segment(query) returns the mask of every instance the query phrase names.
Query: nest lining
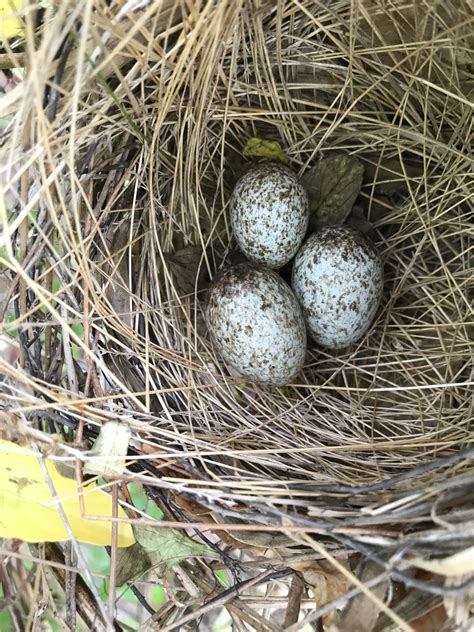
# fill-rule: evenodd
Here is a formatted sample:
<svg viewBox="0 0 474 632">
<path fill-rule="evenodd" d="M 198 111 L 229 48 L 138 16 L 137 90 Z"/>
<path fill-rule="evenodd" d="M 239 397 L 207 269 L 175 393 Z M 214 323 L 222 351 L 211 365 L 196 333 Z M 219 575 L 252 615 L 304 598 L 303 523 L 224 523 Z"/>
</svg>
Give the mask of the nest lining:
<svg viewBox="0 0 474 632">
<path fill-rule="evenodd" d="M 244 3 L 222 2 L 189 13 L 178 3 L 155 3 L 119 16 L 98 2 L 93 13 L 79 18 L 73 3 L 64 2 L 60 18 L 47 23 L 36 50 L 17 102 L 18 110 L 3 140 L 15 205 L 12 217 L 28 218 L 28 230 L 10 231 L 22 272 L 10 262 L 11 295 L 33 398 L 13 410 L 36 424 L 42 416 L 54 429 L 82 422 L 93 434 L 102 420 L 119 417 L 132 424 L 132 450 L 139 464 L 148 459 L 154 470 L 147 483 L 173 494 L 188 494 L 224 520 L 280 526 L 284 520 L 332 533 L 334 527 L 352 526 L 375 547 L 430 549 L 435 528 L 437 547 L 445 552 L 464 546 L 472 438 L 470 307 L 467 293 L 470 275 L 469 179 L 470 67 L 462 55 L 468 48 L 467 3 L 450 2 L 433 14 L 410 3 L 387 8 L 383 2 L 367 1 L 354 10 L 349 2 L 263 3 L 255 11 Z M 368 220 L 386 269 L 383 304 L 368 335 L 346 352 L 330 353 L 313 345 L 298 383 L 271 391 L 245 382 L 226 368 L 210 346 L 202 318 L 203 297 L 210 278 L 236 256 L 225 205 L 242 167 L 241 146 L 253 135 L 280 141 L 293 168 L 303 174 L 317 159 L 337 151 L 350 152 L 365 164 L 366 176 L 356 209 Z M 356 537 L 332 536 L 338 547 L 359 550 L 362 545 Z M 442 519 L 433 519 L 433 500 Z"/>
</svg>

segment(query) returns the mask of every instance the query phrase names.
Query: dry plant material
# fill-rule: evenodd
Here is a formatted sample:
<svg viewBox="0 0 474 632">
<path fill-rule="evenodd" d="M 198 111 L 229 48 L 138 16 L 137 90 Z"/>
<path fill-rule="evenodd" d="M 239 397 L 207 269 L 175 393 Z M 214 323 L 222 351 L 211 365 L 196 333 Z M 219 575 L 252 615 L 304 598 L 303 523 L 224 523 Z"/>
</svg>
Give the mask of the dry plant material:
<svg viewBox="0 0 474 632">
<path fill-rule="evenodd" d="M 460 598 L 447 595 L 444 596 L 443 601 L 447 616 L 450 622 L 456 630 L 466 631 L 472 628 L 474 621 L 474 588 L 472 588 Z M 471 572 L 463 574 L 459 573 L 456 577 L 450 577 L 446 578 L 446 586 L 451 587 L 458 585 L 474 578 L 474 572 Z"/>
<path fill-rule="evenodd" d="M 315 602 L 315 608 L 320 609 L 343 595 L 350 589 L 350 583 L 345 575 L 340 572 L 327 560 L 314 561 L 310 564 L 297 564 L 292 566 L 297 570 L 302 567 L 301 574 L 308 589 L 310 590 Z M 334 619 L 336 615 L 335 610 L 323 615 L 322 620 L 325 625 L 329 625 Z"/>
<path fill-rule="evenodd" d="M 386 576 L 424 594 L 462 600 L 471 587 L 465 582 L 447 587 L 443 575 L 429 581 L 413 575 L 406 565 L 411 559 L 443 560 L 472 547 L 472 363 L 471 308 L 468 291 L 472 275 L 471 173 L 472 75 L 472 2 L 465 0 L 431 3 L 373 0 L 242 2 L 75 2 L 48 3 L 40 29 L 22 47 L 10 43 L 0 57 L 1 68 L 26 64 L 23 81 L 0 98 L 1 141 L 0 154 L 0 262 L 7 287 L 2 312 L 21 349 L 19 368 L 0 358 L 0 370 L 9 380 L 2 393 L 2 432 L 62 444 L 66 451 L 78 432 L 89 449 L 101 423 L 122 418 L 129 420 L 137 459 L 126 478 L 138 476 L 169 517 L 185 527 L 192 517 L 173 500 L 182 496 L 204 508 L 207 534 L 220 549 L 229 577 L 256 577 L 289 563 L 291 546 L 275 547 L 273 556 L 260 553 L 273 542 L 255 539 L 256 550 L 244 549 L 252 528 L 260 533 L 317 534 L 337 560 L 355 552 L 374 561 Z M 227 201 L 242 167 L 242 148 L 249 137 L 277 141 L 294 167 L 303 172 L 321 156 L 348 156 L 365 166 L 365 180 L 351 215 L 372 222 L 371 235 L 384 258 L 385 296 L 370 333 L 350 350 L 331 354 L 311 347 L 299 383 L 273 392 L 243 384 L 216 359 L 203 326 L 201 288 L 234 256 Z M 245 594 L 220 595 L 242 630 L 243 616 L 263 626 L 272 603 L 271 584 L 264 598 L 253 583 Z M 169 600 L 158 618 L 163 627 L 184 618 L 194 621 L 194 597 L 188 596 L 189 610 Z M 25 579 L 9 561 L 2 581 L 12 596 L 24 591 Z M 332 206 L 344 218 L 356 192 L 337 182 L 345 200 Z M 201 557 L 192 561 L 214 586 L 212 561 Z M 226 546 L 210 528 L 238 532 L 236 541 Z M 14 603 L 20 627 L 28 620 L 28 605 Z M 302 599 L 300 616 L 320 616 L 307 599 Z M 244 599 L 262 598 L 253 615 Z M 180 599 L 186 600 L 185 582 L 176 575 Z"/>
<path fill-rule="evenodd" d="M 343 610 L 340 617 L 331 630 L 333 632 L 372 632 L 377 622 L 380 612 L 378 605 L 365 594 L 361 594 L 351 599 Z M 380 569 L 377 565 L 370 561 L 362 560 L 359 566 L 357 576 L 362 582 L 366 582 L 377 577 L 380 573 Z M 384 600 L 388 587 L 387 582 L 379 582 L 381 583 L 371 589 L 378 599 Z"/>
<path fill-rule="evenodd" d="M 201 290 L 203 286 L 205 271 L 203 264 L 203 251 L 201 246 L 190 245 L 178 250 L 174 253 L 165 255 L 166 260 L 169 262 L 169 267 L 173 276 L 174 284 L 179 296 L 183 296 L 194 293 L 196 289 Z"/>
<path fill-rule="evenodd" d="M 111 225 L 108 237 L 110 255 L 106 257 L 104 264 L 102 266 L 104 278 L 103 284 L 106 296 L 112 308 L 114 314 L 118 315 L 124 324 L 131 327 L 133 320 L 133 314 L 130 309 L 131 301 L 131 291 L 130 286 L 131 280 L 129 270 L 128 246 L 130 237 L 130 230 L 129 221 L 126 220 L 117 227 Z"/>
<path fill-rule="evenodd" d="M 87 460 L 84 466 L 84 473 L 88 474 L 114 478 L 122 474 L 125 467 L 131 432 L 129 425 L 124 421 L 109 421 L 104 423 L 100 429 L 99 434 L 93 446 L 88 455 L 95 458 Z"/>
<path fill-rule="evenodd" d="M 115 579 L 117 586 L 121 586 L 127 582 L 138 578 L 147 572 L 152 566 L 152 562 L 147 552 L 140 543 L 137 542 L 130 547 L 119 549 L 117 556 L 117 569 Z"/>
</svg>

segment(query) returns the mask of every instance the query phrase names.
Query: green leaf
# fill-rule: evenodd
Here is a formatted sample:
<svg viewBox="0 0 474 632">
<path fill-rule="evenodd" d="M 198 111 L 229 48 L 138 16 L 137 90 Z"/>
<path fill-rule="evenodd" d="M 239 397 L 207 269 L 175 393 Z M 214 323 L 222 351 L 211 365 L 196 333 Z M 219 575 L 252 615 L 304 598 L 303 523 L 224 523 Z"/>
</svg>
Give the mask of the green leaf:
<svg viewBox="0 0 474 632">
<path fill-rule="evenodd" d="M 286 163 L 287 159 L 286 155 L 281 148 L 280 144 L 276 141 L 267 140 L 257 137 L 253 137 L 248 139 L 247 143 L 243 149 L 243 153 L 244 157 L 261 157 Z"/>
<path fill-rule="evenodd" d="M 183 532 L 179 530 L 165 527 L 141 526 L 138 525 L 134 527 L 134 533 L 137 541 L 147 552 L 154 566 L 161 566 L 167 568 L 171 568 L 191 557 L 207 557 L 216 558 L 218 554 L 209 547 L 196 542 L 190 538 Z"/>
<path fill-rule="evenodd" d="M 4 632 L 14 632 L 15 628 L 10 613 L 7 611 L 6 606 L 0 611 L 0 629 Z M 4 596 L 2 588 L 0 584 L 0 604 L 3 600 Z"/>
<path fill-rule="evenodd" d="M 362 183 L 364 168 L 358 159 L 352 156 L 344 154 L 337 154 L 323 159 L 305 173 L 302 178 L 302 182 L 308 192 L 310 213 L 310 228 L 313 230 L 321 226 L 335 224 L 342 224 L 346 220 L 359 193 Z"/>
<path fill-rule="evenodd" d="M 117 560 L 116 585 L 119 586 L 144 574 L 153 566 L 149 555 L 145 549 L 137 542 L 133 545 L 125 549 L 117 549 Z"/>
</svg>

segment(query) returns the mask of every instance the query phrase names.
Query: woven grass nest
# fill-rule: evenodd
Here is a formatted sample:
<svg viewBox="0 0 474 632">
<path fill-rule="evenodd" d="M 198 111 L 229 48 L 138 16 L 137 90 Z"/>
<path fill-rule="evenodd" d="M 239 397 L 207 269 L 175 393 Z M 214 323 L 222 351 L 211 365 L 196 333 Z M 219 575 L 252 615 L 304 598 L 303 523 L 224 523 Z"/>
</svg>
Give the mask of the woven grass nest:
<svg viewBox="0 0 474 632">
<path fill-rule="evenodd" d="M 111 3 L 93 0 L 30 6 L 26 16 L 26 42 L 9 42 L 2 57 L 4 67 L 24 68 L 22 80 L 2 98 L 2 185 L 6 198 L 2 281 L 3 321 L 17 330 L 21 361 L 15 366 L 1 358 L 4 386 L 2 430 L 13 440 L 30 441 L 64 456 L 88 449 L 105 420 L 120 420 L 131 427 L 128 480 L 139 480 L 165 513 L 164 525 L 185 528 L 193 538 L 213 544 L 233 579 L 225 594 L 216 584 L 207 592 L 194 576 L 208 576 L 217 561 L 193 560 L 182 564 L 176 578 L 178 595 L 142 629 L 212 629 L 212 614 L 226 606 L 235 630 L 406 629 L 423 613 L 445 609 L 444 629 L 467 629 L 474 568 L 463 567 L 473 539 L 471 342 L 469 337 L 472 217 L 472 17 L 468 0 L 431 3 L 374 0 L 181 2 L 152 0 Z M 363 186 L 348 221 L 370 232 L 384 260 L 385 284 L 382 305 L 368 334 L 350 349 L 332 353 L 311 344 L 298 382 L 281 389 L 262 388 L 239 377 L 215 354 L 202 319 L 206 288 L 217 271 L 238 257 L 228 218 L 229 195 L 246 162 L 241 150 L 253 136 L 279 142 L 293 170 L 303 175 L 323 158 L 338 154 L 355 156 L 364 166 Z M 420 571 L 415 560 L 442 561 L 454 554 L 463 560 L 462 573 Z M 319 600 L 312 578 L 325 567 L 328 586 L 336 575 L 345 585 Z"/>
</svg>

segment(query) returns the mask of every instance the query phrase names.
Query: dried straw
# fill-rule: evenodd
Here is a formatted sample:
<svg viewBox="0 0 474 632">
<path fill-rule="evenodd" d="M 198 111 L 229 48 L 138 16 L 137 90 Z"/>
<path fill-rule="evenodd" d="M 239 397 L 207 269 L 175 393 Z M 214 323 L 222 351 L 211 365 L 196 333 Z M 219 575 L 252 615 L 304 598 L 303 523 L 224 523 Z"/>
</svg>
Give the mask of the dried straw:
<svg viewBox="0 0 474 632">
<path fill-rule="evenodd" d="M 190 2 L 165 0 L 112 4 L 99 0 L 78 3 L 64 0 L 40 16 L 29 3 L 25 49 L 7 47 L 2 63 L 26 59 L 27 75 L 0 103 L 1 113 L 12 118 L 3 131 L 0 183 L 8 201 L 3 213 L 2 260 L 6 288 L 3 315 L 20 336 L 22 370 L 0 362 L 10 384 L 4 398 L 9 433 L 49 441 L 47 433 L 73 428 L 90 441 L 104 420 L 121 418 L 132 426 L 133 474 L 162 502 L 171 523 L 199 525 L 202 532 L 221 521 L 221 531 L 237 529 L 250 543 L 257 532 L 282 531 L 299 543 L 301 533 L 317 534 L 334 555 L 355 551 L 375 561 L 392 578 L 432 593 L 446 594 L 446 586 L 417 579 L 403 564 L 412 555 L 448 555 L 472 544 L 472 356 L 470 303 L 472 212 L 472 19 L 468 0 L 437 4 L 374 0 L 310 0 Z M 370 332 L 353 348 L 337 354 L 311 347 L 299 381 L 283 389 L 267 390 L 236 377 L 215 354 L 203 325 L 202 308 L 207 281 L 232 258 L 233 243 L 225 205 L 242 164 L 241 149 L 251 135 L 280 141 L 293 169 L 302 173 L 320 158 L 344 150 L 364 161 L 366 176 L 358 207 L 369 221 L 386 269 L 383 305 Z M 182 499 L 194 500 L 208 510 L 204 521 Z M 61 454 L 72 455 L 64 436 Z"/>
</svg>

